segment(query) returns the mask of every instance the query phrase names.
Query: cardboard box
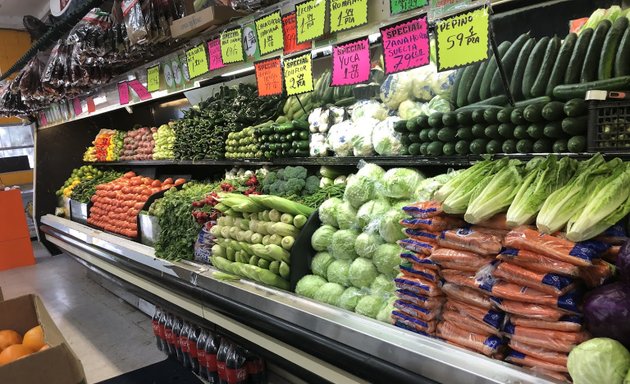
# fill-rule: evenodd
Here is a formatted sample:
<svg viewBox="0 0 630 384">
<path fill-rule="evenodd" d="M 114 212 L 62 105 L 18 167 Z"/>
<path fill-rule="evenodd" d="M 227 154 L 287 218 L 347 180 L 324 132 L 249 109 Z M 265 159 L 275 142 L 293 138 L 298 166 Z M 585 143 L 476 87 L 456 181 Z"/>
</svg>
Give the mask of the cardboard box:
<svg viewBox="0 0 630 384">
<path fill-rule="evenodd" d="M 171 34 L 173 38 L 184 38 L 193 36 L 207 29 L 216 27 L 227 22 L 231 19 L 241 17 L 245 14 L 236 11 L 230 7 L 224 6 L 211 6 L 198 12 L 174 21 L 171 25 Z"/>
<path fill-rule="evenodd" d="M 22 334 L 39 324 L 43 328 L 46 342 L 50 348 L 0 367 L 0 383 L 38 384 L 42 383 L 51 384 L 76 384 L 85 383 L 85 374 L 81 363 L 70 348 L 57 327 L 46 310 L 41 300 L 36 295 L 28 295 L 0 302 L 0 329 L 12 329 Z"/>
</svg>

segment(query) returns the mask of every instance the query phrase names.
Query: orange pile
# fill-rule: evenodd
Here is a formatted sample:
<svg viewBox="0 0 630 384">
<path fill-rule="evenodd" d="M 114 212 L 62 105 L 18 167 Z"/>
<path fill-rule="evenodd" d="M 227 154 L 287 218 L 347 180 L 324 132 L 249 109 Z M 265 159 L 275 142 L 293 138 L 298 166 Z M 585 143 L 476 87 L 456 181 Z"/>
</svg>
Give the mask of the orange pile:
<svg viewBox="0 0 630 384">
<path fill-rule="evenodd" d="M 45 342 L 43 330 L 41 326 L 36 326 L 25 333 L 23 337 L 13 330 L 0 330 L 0 366 L 2 366 L 29 355 L 50 348 Z"/>
</svg>

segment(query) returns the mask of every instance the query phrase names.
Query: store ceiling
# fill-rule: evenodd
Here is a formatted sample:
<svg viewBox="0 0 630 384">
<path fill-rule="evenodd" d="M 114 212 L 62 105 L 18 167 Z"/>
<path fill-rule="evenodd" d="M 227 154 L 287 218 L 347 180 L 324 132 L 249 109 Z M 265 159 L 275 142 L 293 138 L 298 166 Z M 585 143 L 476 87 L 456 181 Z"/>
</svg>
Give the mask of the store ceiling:
<svg viewBox="0 0 630 384">
<path fill-rule="evenodd" d="M 0 0 L 0 29 L 24 29 L 22 22 L 23 15 L 32 15 L 40 19 L 44 18 L 47 14 L 50 8 L 50 0 Z"/>
</svg>

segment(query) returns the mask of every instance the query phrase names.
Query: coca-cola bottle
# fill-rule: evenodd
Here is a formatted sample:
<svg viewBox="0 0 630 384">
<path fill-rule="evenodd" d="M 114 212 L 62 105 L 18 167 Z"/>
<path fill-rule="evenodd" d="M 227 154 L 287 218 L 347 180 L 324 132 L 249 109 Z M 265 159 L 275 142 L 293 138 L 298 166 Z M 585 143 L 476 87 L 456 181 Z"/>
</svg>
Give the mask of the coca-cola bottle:
<svg viewBox="0 0 630 384">
<path fill-rule="evenodd" d="M 161 351 L 163 351 L 164 347 L 162 339 L 160 335 L 160 319 L 162 315 L 162 311 L 161 308 L 156 306 L 154 316 L 153 314 L 152 321 L 152 327 L 154 335 L 155 335 L 157 348 Z"/>
<path fill-rule="evenodd" d="M 203 345 L 203 352 L 204 358 L 200 360 L 200 371 L 202 372 L 201 376 L 207 380 L 212 384 L 218 384 L 220 381 L 219 377 L 217 356 L 221 343 L 221 339 L 219 336 L 208 331 L 206 337 L 206 341 Z M 201 345 L 199 342 L 198 345 Z"/>
<path fill-rule="evenodd" d="M 207 380 L 208 378 L 207 372 L 207 368 L 205 364 L 206 360 L 206 351 L 205 349 L 209 334 L 205 328 L 201 328 L 197 341 L 197 359 L 199 363 L 199 371 L 198 373 L 200 377 Z"/>
<path fill-rule="evenodd" d="M 189 322 L 185 321 L 184 320 L 182 328 L 180 332 L 179 341 L 179 346 L 182 352 L 182 356 L 183 358 L 182 363 L 185 368 L 189 368 L 191 367 L 188 348 L 189 348 L 188 341 L 188 335 L 190 331 L 191 326 Z"/>
<path fill-rule="evenodd" d="M 265 362 L 261 357 L 251 352 L 252 351 L 245 350 L 246 362 L 246 366 L 248 377 L 248 382 L 251 384 L 267 384 L 267 376 Z"/>
<path fill-rule="evenodd" d="M 158 321 L 158 334 L 161 340 L 163 348 L 162 350 L 166 353 L 168 354 L 169 349 L 168 344 L 166 337 L 165 331 L 165 327 L 168 315 L 165 311 L 161 309 L 161 314 Z"/>
<path fill-rule="evenodd" d="M 184 358 L 183 352 L 181 348 L 180 342 L 180 338 L 183 326 L 183 320 L 177 316 L 174 321 L 173 330 L 174 345 L 176 354 L 176 357 L 179 362 L 183 364 Z"/>
<path fill-rule="evenodd" d="M 199 328 L 191 323 L 187 337 L 187 346 L 186 351 L 188 356 L 190 368 L 194 373 L 198 374 L 199 372 L 198 352 L 197 345 L 197 341 L 201 332 Z"/>
<path fill-rule="evenodd" d="M 177 349 L 175 345 L 176 340 L 174 336 L 173 329 L 175 321 L 173 314 L 168 314 L 166 318 L 165 327 L 165 338 L 167 342 L 168 349 L 167 354 L 171 356 L 176 355 L 176 351 Z"/>
<path fill-rule="evenodd" d="M 226 362 L 226 374 L 227 384 L 248 384 L 248 374 L 246 364 L 246 358 L 245 351 L 241 346 L 235 346 L 230 349 Z"/>
<path fill-rule="evenodd" d="M 226 366 L 227 358 L 231 349 L 234 349 L 232 344 L 228 339 L 223 338 L 220 346 L 217 353 L 217 367 L 219 379 L 219 384 L 227 384 Z"/>
</svg>

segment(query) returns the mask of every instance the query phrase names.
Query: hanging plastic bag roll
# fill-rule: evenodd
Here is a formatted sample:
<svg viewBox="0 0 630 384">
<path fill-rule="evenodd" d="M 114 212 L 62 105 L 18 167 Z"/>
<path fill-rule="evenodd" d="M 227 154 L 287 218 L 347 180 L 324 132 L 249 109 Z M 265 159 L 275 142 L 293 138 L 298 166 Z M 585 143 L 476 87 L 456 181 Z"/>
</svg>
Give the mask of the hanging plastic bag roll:
<svg viewBox="0 0 630 384">
<path fill-rule="evenodd" d="M 418 202 L 402 207 L 403 211 L 409 215 L 414 218 L 428 218 L 438 216 L 443 213 L 442 205 L 440 202 L 433 200 L 430 201 Z"/>
<path fill-rule="evenodd" d="M 437 241 L 439 246 L 453 249 L 473 252 L 482 255 L 497 255 L 502 249 L 501 239 L 495 236 L 479 232 L 466 228 L 460 228 L 458 229 L 442 231 Z"/>
<path fill-rule="evenodd" d="M 487 356 L 491 356 L 495 354 L 503 347 L 504 343 L 499 337 L 493 335 L 488 336 L 463 330 L 447 320 L 438 324 L 436 334 L 439 337 L 470 349 L 474 350 Z"/>
<path fill-rule="evenodd" d="M 559 237 L 541 233 L 534 229 L 522 226 L 515 229 L 508 233 L 504 239 L 504 243 L 506 247 L 528 250 L 546 256 L 578 266 L 588 266 L 592 265 L 592 260 L 598 256 L 598 250 L 588 243 L 576 243 Z"/>
<path fill-rule="evenodd" d="M 514 350 L 523 354 L 548 362 L 566 367 L 568 358 L 568 356 L 566 353 L 551 351 L 543 348 L 532 346 L 528 344 L 516 341 L 511 340 L 508 345 Z"/>
<path fill-rule="evenodd" d="M 513 264 L 515 264 L 532 271 L 546 273 L 554 273 L 565 276 L 578 277 L 580 276 L 580 270 L 578 266 L 563 261 L 557 260 L 528 250 L 509 248 L 504 248 L 497 257 L 499 260 L 508 261 Z"/>
<path fill-rule="evenodd" d="M 398 289 L 400 290 L 396 290 L 396 296 L 400 299 L 413 304 L 419 307 L 429 309 L 439 309 L 443 304 L 446 299 L 442 296 L 435 296 L 431 297 L 427 296 L 419 295 L 413 292 L 406 290 Z"/>
<path fill-rule="evenodd" d="M 574 281 L 570 278 L 551 273 L 542 273 L 531 271 L 516 265 L 505 262 L 500 262 L 493 273 L 493 277 L 502 279 L 507 282 L 524 286 L 546 293 L 558 296 L 566 293 L 575 287 Z"/>
<path fill-rule="evenodd" d="M 505 361 L 524 366 L 529 367 L 533 367 L 551 371 L 556 372 L 568 372 L 566 365 L 561 365 L 539 359 L 524 354 L 520 352 L 515 351 L 511 351 L 506 357 Z"/>
</svg>

